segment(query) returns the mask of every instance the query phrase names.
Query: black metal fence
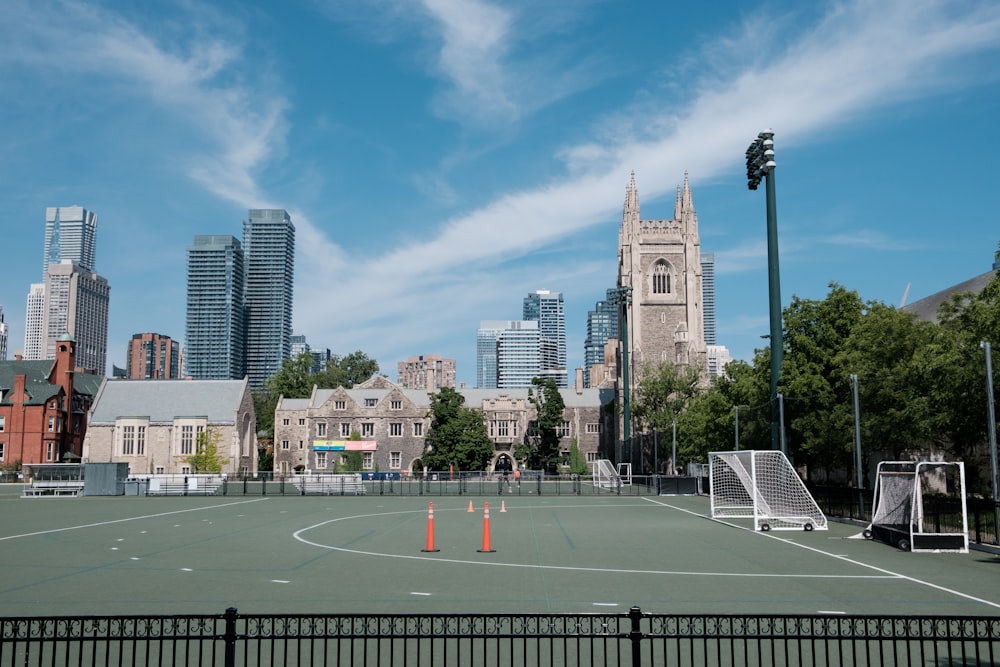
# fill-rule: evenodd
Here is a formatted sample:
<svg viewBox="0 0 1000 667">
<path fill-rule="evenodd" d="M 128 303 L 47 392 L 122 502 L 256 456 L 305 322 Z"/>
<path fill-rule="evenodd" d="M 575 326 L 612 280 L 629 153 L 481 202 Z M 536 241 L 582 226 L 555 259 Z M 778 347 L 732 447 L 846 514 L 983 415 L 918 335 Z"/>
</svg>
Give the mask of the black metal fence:
<svg viewBox="0 0 1000 667">
<path fill-rule="evenodd" d="M 645 613 L 635 606 L 626 613 L 609 614 L 425 615 L 244 615 L 231 608 L 221 615 L 173 616 L 103 616 L 0 619 L 0 667 L 83 665 L 221 665 L 226 667 L 268 665 L 419 666 L 582 665 L 800 665 L 804 666 L 933 665 L 1000 665 L 1000 617 L 930 617 L 737 615 L 670 615 Z"/>
</svg>

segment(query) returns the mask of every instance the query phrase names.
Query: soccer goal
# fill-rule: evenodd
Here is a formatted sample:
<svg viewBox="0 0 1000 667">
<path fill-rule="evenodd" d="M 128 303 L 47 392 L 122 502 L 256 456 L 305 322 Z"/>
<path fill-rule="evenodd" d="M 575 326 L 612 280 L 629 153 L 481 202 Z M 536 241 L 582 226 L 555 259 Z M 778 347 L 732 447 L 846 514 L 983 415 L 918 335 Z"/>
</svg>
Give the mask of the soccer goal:
<svg viewBox="0 0 1000 667">
<path fill-rule="evenodd" d="M 593 462 L 592 467 L 593 486 L 606 489 L 619 489 L 623 484 L 622 479 L 612 462 L 606 459 L 601 459 Z"/>
<path fill-rule="evenodd" d="M 709 454 L 709 477 L 711 492 L 712 518 L 753 518 L 755 530 L 826 530 L 828 526 L 826 518 L 783 452 L 775 450 L 743 450 L 745 451 L 714 452 Z"/>
<path fill-rule="evenodd" d="M 902 461 L 883 461 L 878 464 L 873 503 L 872 521 L 863 534 L 867 539 L 876 539 L 895 546 L 905 551 L 968 553 L 968 525 L 967 521 L 964 462 Z"/>
</svg>

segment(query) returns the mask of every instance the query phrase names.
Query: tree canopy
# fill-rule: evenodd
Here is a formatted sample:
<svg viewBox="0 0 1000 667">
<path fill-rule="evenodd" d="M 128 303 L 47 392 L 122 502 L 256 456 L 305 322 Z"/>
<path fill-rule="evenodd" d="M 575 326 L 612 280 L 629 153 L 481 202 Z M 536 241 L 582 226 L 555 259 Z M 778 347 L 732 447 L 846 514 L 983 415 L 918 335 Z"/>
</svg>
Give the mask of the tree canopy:
<svg viewBox="0 0 1000 667">
<path fill-rule="evenodd" d="M 533 378 L 532 383 L 533 387 L 528 389 L 528 399 L 536 408 L 537 422 L 529 434 L 530 441 L 526 450 L 527 464 L 530 468 L 543 470 L 550 473 L 557 473 L 560 460 L 560 431 L 563 426 L 565 403 L 554 379 Z"/>
<path fill-rule="evenodd" d="M 425 450 L 422 458 L 425 465 L 431 470 L 444 470 L 452 466 L 457 470 L 481 471 L 486 469 L 494 454 L 494 445 L 488 434 L 482 415 L 477 411 L 464 407 L 464 396 L 451 387 L 444 387 L 431 397 L 431 424 L 425 439 Z"/>
</svg>

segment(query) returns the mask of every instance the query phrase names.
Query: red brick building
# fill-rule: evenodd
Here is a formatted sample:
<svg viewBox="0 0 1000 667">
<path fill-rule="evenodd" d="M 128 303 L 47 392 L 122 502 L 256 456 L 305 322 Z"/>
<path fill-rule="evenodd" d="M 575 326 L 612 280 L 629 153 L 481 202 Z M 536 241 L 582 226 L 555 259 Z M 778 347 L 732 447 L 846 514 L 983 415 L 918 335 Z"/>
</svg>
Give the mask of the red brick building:
<svg viewBox="0 0 1000 667">
<path fill-rule="evenodd" d="M 28 463 L 53 463 L 78 461 L 82 453 L 82 446 L 87 424 L 87 413 L 105 377 L 96 374 L 80 372 L 75 366 L 76 341 L 71 336 L 65 335 L 56 340 L 56 356 L 55 360 L 13 361 L 0 361 L 0 466 L 7 468 Z"/>
<path fill-rule="evenodd" d="M 127 358 L 126 377 L 133 380 L 154 379 L 177 379 L 181 377 L 180 344 L 167 336 L 156 333 L 138 333 L 133 335 L 128 344 Z"/>
</svg>

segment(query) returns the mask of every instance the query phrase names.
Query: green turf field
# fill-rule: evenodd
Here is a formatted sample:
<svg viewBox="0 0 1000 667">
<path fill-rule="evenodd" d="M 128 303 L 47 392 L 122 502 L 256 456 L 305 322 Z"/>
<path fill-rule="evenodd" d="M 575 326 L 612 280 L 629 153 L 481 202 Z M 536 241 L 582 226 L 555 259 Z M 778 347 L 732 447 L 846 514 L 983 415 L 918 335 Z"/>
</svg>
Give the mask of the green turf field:
<svg viewBox="0 0 1000 667">
<path fill-rule="evenodd" d="M 633 605 L 658 613 L 917 614 L 1000 616 L 1000 557 L 988 553 L 950 554 L 905 553 L 881 543 L 855 539 L 860 527 L 832 522 L 828 531 L 754 533 L 747 522 L 710 520 L 708 497 L 519 497 L 493 498 L 470 497 L 143 497 L 19 498 L 20 485 L 0 489 L 0 616 L 174 613 L 219 613 L 232 606 L 245 613 L 623 612 Z M 424 552 L 429 540 L 428 499 L 434 502 L 433 542 L 438 552 Z M 485 533 L 484 501 L 490 503 L 489 533 Z M 487 536 L 493 553 L 480 553 Z"/>
</svg>

